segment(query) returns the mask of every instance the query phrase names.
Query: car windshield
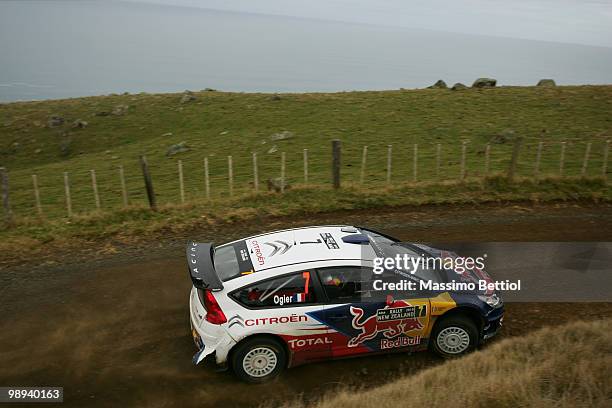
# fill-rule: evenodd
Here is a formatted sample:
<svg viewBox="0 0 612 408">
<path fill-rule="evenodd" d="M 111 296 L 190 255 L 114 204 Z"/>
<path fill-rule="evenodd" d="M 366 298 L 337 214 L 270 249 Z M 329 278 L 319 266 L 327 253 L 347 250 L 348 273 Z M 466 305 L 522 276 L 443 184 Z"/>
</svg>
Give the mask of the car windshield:
<svg viewBox="0 0 612 408">
<path fill-rule="evenodd" d="M 402 260 L 405 254 L 409 259 L 422 258 L 427 255 L 420 252 L 414 246 L 395 241 L 388 237 L 384 236 L 372 231 L 364 230 L 363 232 L 370 238 L 370 242 L 375 249 L 378 257 L 395 258 L 399 255 Z M 414 260 L 417 266 L 412 274 L 413 265 L 411 260 L 407 270 L 399 269 L 400 272 L 410 273 L 414 277 L 424 280 L 437 282 L 441 282 L 441 276 L 437 271 L 426 262 L 418 262 Z"/>
</svg>

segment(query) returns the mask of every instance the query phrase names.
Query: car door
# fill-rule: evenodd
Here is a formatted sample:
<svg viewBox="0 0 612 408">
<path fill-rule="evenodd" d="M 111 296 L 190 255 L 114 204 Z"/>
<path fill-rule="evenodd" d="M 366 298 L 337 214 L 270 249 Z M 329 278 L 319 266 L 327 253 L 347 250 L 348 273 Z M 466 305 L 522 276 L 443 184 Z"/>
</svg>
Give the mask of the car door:
<svg viewBox="0 0 612 408">
<path fill-rule="evenodd" d="M 233 292 L 231 296 L 248 310 L 244 314 L 245 335 L 249 336 L 255 334 L 272 334 L 280 336 L 286 343 L 291 355 L 290 365 L 295 365 L 305 362 L 329 357 L 331 353 L 331 340 L 327 337 L 328 331 L 327 327 L 317 319 L 310 315 L 325 309 L 325 298 L 313 277 L 313 270 L 302 270 L 262 280 L 243 287 Z"/>
<path fill-rule="evenodd" d="M 430 317 L 430 305 L 428 297 L 417 293 L 378 291 L 372 289 L 372 280 L 379 278 L 369 267 L 358 265 L 345 265 L 318 269 L 317 274 L 327 299 L 328 304 L 323 313 L 323 320 L 330 328 L 328 337 L 332 340 L 331 349 L 332 356 L 336 357 L 406 348 L 416 348 L 421 346 L 422 338 L 426 332 Z"/>
</svg>

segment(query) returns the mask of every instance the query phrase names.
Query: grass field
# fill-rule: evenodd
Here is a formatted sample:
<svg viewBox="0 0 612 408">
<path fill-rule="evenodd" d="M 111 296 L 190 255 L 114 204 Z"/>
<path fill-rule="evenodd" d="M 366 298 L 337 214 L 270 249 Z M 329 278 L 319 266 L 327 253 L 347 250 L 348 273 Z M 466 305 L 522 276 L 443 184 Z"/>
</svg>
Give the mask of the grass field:
<svg viewBox="0 0 612 408">
<path fill-rule="evenodd" d="M 180 103 L 183 94 L 114 95 L 49 101 L 0 104 L 0 165 L 8 169 L 11 207 L 16 220 L 10 229 L 4 224 L 0 233 L 6 246 L 19 243 L 27 248 L 66 236 L 92 238 L 97 235 L 127 234 L 189 223 L 198 218 L 255 216 L 259 213 L 286 214 L 406 204 L 467 202 L 502 200 L 610 199 L 610 188 L 601 178 L 605 145 L 612 132 L 612 86 L 547 87 L 507 87 L 458 91 L 436 89 L 363 92 L 270 95 L 195 91 L 195 101 Z M 253 195 L 252 152 L 258 153 L 260 189 L 268 178 L 280 177 L 280 156 L 283 151 L 287 159 L 286 177 L 296 190 L 282 198 L 272 194 Z M 146 199 L 138 157 L 146 154 L 162 212 L 152 215 L 143 210 Z M 344 189 L 340 193 L 330 190 L 331 138 L 342 140 L 342 176 Z M 518 135 L 524 139 L 517 170 L 520 183 L 512 185 L 495 176 L 506 173 L 515 139 Z M 543 141 L 541 172 L 546 182 L 534 183 L 528 180 L 533 177 L 537 143 Z M 67 222 L 63 173 L 69 172 L 74 218 Z M 43 222 L 36 215 L 31 175 L 37 174 L 44 217 Z M 180 206 L 177 161 L 183 161 L 187 206 Z M 122 211 L 122 199 L 118 166 L 124 166 L 130 208 Z M 212 200 L 204 200 L 204 157 L 209 159 Z M 96 213 L 90 175 L 92 169 L 96 171 L 102 211 Z M 228 197 L 227 155 L 233 155 L 234 197 Z M 190 150 L 167 158 L 168 146 L 184 141 Z M 466 181 L 459 184 L 462 142 L 466 142 Z M 393 146 L 391 187 L 386 185 L 388 144 Z M 309 151 L 309 184 L 303 185 L 303 149 Z M 482 183 L 485 167 L 485 144 L 490 143 L 490 179 Z M 368 157 L 363 186 L 360 182 L 362 148 L 368 145 Z M 559 178 L 559 161 L 562 141 L 566 143 L 564 178 Z M 587 143 L 591 143 L 586 179 L 580 176 Z M 50 116 L 61 116 L 65 123 L 55 127 L 47 125 Z M 417 184 L 414 180 L 414 144 L 418 144 Z M 440 173 L 436 175 L 436 145 L 441 144 Z M 89 123 L 84 129 L 71 127 L 78 118 Z M 287 139 L 275 140 L 277 133 L 290 132 Z"/>
<path fill-rule="evenodd" d="M 609 407 L 611 402 L 612 384 L 608 369 L 612 363 L 612 329 L 610 319 L 590 322 L 580 322 L 554 328 L 546 328 L 523 337 L 506 339 L 484 350 L 421 372 L 415 375 L 398 379 L 378 388 L 366 390 L 341 390 L 329 393 L 318 402 L 305 405 L 300 402 L 286 403 L 284 407 L 340 408 L 394 406 L 410 405 L 436 407 L 464 406 L 473 407 Z"/>
</svg>

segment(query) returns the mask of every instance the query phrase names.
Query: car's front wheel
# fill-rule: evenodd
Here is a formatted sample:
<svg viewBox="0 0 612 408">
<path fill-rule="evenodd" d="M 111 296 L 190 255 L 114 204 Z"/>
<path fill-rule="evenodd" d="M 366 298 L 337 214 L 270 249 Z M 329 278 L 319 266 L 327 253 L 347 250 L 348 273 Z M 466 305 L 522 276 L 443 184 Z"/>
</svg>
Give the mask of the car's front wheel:
<svg viewBox="0 0 612 408">
<path fill-rule="evenodd" d="M 280 374 L 286 366 L 287 359 L 285 350 L 279 342 L 273 339 L 262 337 L 246 341 L 238 346 L 232 357 L 232 367 L 236 375 L 242 380 L 253 383 L 261 383 L 269 380 Z"/>
<path fill-rule="evenodd" d="M 434 329 L 432 339 L 432 348 L 438 354 L 444 357 L 455 357 L 470 351 L 475 348 L 478 343 L 478 331 L 476 326 L 472 320 L 463 316 L 450 316 L 439 322 Z"/>
</svg>

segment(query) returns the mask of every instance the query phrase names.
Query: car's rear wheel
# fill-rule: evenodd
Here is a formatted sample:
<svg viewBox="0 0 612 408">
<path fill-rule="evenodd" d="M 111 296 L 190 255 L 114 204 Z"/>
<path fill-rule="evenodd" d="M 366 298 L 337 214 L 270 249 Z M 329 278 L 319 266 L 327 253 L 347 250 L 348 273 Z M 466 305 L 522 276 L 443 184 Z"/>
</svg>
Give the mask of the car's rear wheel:
<svg viewBox="0 0 612 408">
<path fill-rule="evenodd" d="M 287 359 L 285 350 L 279 342 L 271 338 L 261 337 L 246 341 L 238 346 L 232 357 L 232 367 L 236 375 L 242 380 L 253 383 L 261 383 L 269 380 L 280 374 L 286 366 Z"/>
<path fill-rule="evenodd" d="M 474 322 L 469 318 L 462 316 L 450 316 L 439 322 L 434 329 L 431 342 L 433 350 L 438 354 L 444 357 L 455 357 L 466 353 L 475 348 L 478 343 L 478 331 Z"/>
</svg>

